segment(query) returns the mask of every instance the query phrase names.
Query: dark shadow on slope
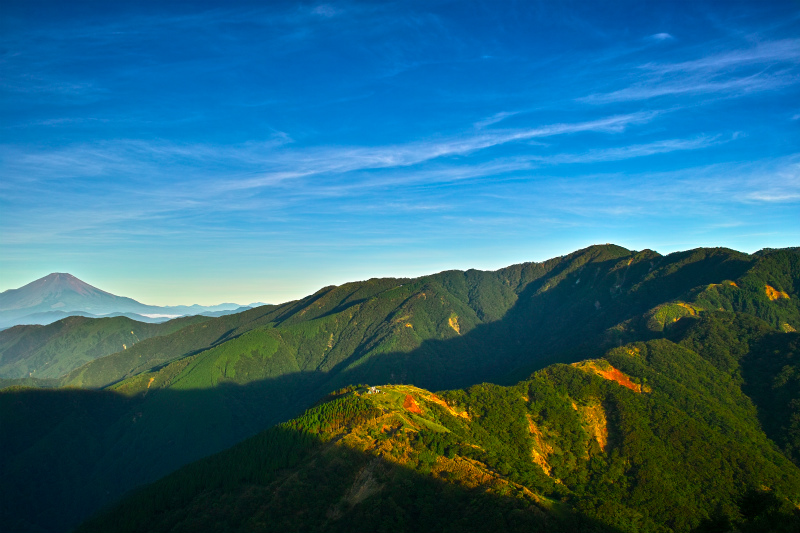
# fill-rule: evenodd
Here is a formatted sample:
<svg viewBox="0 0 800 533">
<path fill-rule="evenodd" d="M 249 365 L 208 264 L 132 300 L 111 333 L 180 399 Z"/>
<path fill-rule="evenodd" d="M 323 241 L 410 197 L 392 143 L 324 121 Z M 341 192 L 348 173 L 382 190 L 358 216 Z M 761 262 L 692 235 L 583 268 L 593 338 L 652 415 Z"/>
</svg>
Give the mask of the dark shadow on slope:
<svg viewBox="0 0 800 533">
<path fill-rule="evenodd" d="M 333 454 L 320 454 L 319 443 L 307 435 L 301 439 L 279 426 L 250 439 L 225 452 L 193 464 L 156 483 L 155 494 L 147 489 L 137 495 L 121 521 L 99 527 L 104 531 L 124 531 L 133 524 L 131 531 L 233 531 L 264 530 L 350 531 L 356 526 L 368 531 L 477 531 L 498 527 L 502 530 L 587 531 L 611 531 L 564 506 L 552 517 L 514 491 L 507 497 L 485 494 L 483 489 L 466 489 L 352 450 L 340 449 Z M 231 432 L 238 424 L 212 412 L 219 402 L 227 403 L 227 414 L 235 414 L 236 407 L 245 408 L 247 394 L 257 395 L 262 402 L 287 400 L 276 396 L 287 380 L 279 379 L 269 388 L 262 383 L 254 386 L 224 386 L 214 390 L 162 391 L 155 405 L 148 405 L 141 397 L 129 398 L 114 393 L 78 390 L 23 390 L 0 396 L 4 427 L 19 429 L 12 441 L 6 433 L 0 441 L 3 480 L 0 522 L 16 532 L 61 532 L 69 530 L 103 505 L 120 498 L 126 490 L 119 483 L 138 473 L 139 484 L 159 479 L 164 460 L 188 462 L 196 459 L 200 449 L 192 444 L 202 432 L 217 433 L 217 447 L 224 448 L 241 439 Z M 361 469 L 377 463 L 383 489 L 361 502 L 351 494 L 347 504 L 348 486 L 354 484 Z M 268 485 L 276 476 L 270 465 L 278 464 L 277 473 L 304 460 L 315 460 L 314 466 L 305 469 L 294 487 Z M 168 423 L 169 431 L 159 437 L 150 432 Z M 201 432 L 192 416 L 202 417 L 208 424 Z M 137 526 L 136 516 L 147 517 L 142 528 Z M 36 427 L 26 426 L 25 420 L 36 421 Z M 158 450 L 166 453 L 160 459 L 153 454 Z M 48 442 L 43 433 L 59 442 Z"/>
<path fill-rule="evenodd" d="M 280 323 L 289 318 L 302 309 L 312 304 L 322 298 L 336 288 L 333 286 L 327 286 L 319 290 L 313 294 L 290 304 L 285 310 L 275 317 L 275 322 Z"/>
<path fill-rule="evenodd" d="M 651 268 L 650 261 L 642 260 L 619 269 L 620 258 L 593 263 L 589 262 L 565 274 L 569 264 L 560 265 L 545 278 L 531 283 L 520 293 L 517 301 L 501 320 L 477 326 L 467 333 L 444 340 L 426 340 L 413 351 L 374 355 L 363 362 L 363 353 L 356 353 L 338 365 L 333 374 L 355 381 L 407 383 L 430 389 L 459 388 L 486 381 L 502 384 L 513 384 L 539 369 L 556 362 L 571 362 L 599 356 L 615 344 L 606 333 L 608 329 L 626 320 L 640 315 L 658 304 L 681 297 L 697 285 L 739 277 L 751 263 L 741 260 L 733 260 L 723 254 L 711 254 L 708 259 L 682 264 L 687 258 L 687 254 L 676 254 L 662 260 L 661 269 L 676 263 L 674 271 L 662 277 L 644 281 Z M 346 385 L 345 381 L 335 380 L 335 386 Z M 691 276 L 682 273 L 687 267 L 692 270 Z M 643 332 L 648 339 L 654 336 L 649 332 Z"/>
<path fill-rule="evenodd" d="M 694 350 L 718 369 L 732 376 L 755 407 L 757 416 L 764 433 L 778 446 L 785 456 L 800 466 L 800 334 L 778 332 L 765 321 L 745 313 L 710 312 L 698 317 L 684 317 L 664 331 L 668 338 Z"/>
<path fill-rule="evenodd" d="M 183 391 L 155 390 L 143 395 L 127 397 L 112 392 L 75 389 L 8 389 L 0 393 L 0 468 L 3 475 L 0 491 L 0 523 L 16 525 L 9 530 L 62 532 L 74 526 L 100 506 L 116 499 L 132 487 L 154 481 L 180 466 L 226 448 L 278 422 L 291 418 L 318 399 L 313 391 L 321 376 L 317 374 L 295 374 L 272 380 L 261 381 L 242 386 L 226 384 L 214 388 Z"/>
<path fill-rule="evenodd" d="M 1 522 L 15 524 L 21 517 L 45 531 L 62 531 L 133 487 L 150 482 L 191 461 L 224 449 L 271 425 L 296 415 L 332 390 L 351 383 L 410 383 L 433 390 L 463 387 L 486 381 L 509 384 L 554 361 L 568 362 L 602 355 L 604 330 L 655 305 L 681 296 L 695 285 L 691 278 L 672 273 L 668 282 L 653 280 L 648 290 L 628 291 L 633 284 L 641 282 L 651 267 L 648 261 L 635 262 L 622 270 L 612 268 L 620 262 L 619 257 L 595 263 L 587 263 L 569 272 L 564 264 L 551 276 L 529 283 L 502 320 L 478 326 L 463 335 L 444 340 L 428 340 L 409 352 L 380 353 L 363 360 L 364 352 L 355 353 L 328 372 L 297 373 L 242 385 L 223 383 L 215 388 L 183 391 L 157 390 L 121 402 L 114 393 L 96 393 L 89 402 L 107 406 L 108 415 L 99 416 L 81 402 L 85 391 L 51 391 L 55 396 L 40 396 L 41 391 L 19 391 L 0 394 L 0 415 L 4 421 L 0 464 L 7 480 L 3 485 Z M 43 415 L 52 405 L 73 406 L 45 427 L 26 428 L 25 422 Z M 715 281 L 737 277 L 732 270 L 705 275 Z M 18 437 L 18 431 L 31 431 L 30 437 Z M 542 289 L 557 276 L 557 283 Z M 16 446 L 14 454 L 4 451 Z"/>
<path fill-rule="evenodd" d="M 359 299 L 351 300 L 337 306 L 329 311 L 325 312 L 317 318 L 325 318 L 342 312 L 350 308 L 366 302 L 368 300 L 365 298 L 361 298 Z"/>
<path fill-rule="evenodd" d="M 506 496 L 487 492 L 488 483 L 469 488 L 450 476 L 433 476 L 374 455 L 320 441 L 316 435 L 278 426 L 244 442 L 227 451 L 195 463 L 137 492 L 80 527 L 77 532 L 114 531 L 120 533 L 144 531 L 177 533 L 198 531 L 219 532 L 319 531 L 466 532 L 476 531 L 613 532 L 617 530 L 580 514 L 566 505 L 556 504 L 556 512 L 531 497 L 524 497 L 521 489 L 508 487 Z"/>
<path fill-rule="evenodd" d="M 684 292 L 693 287 L 722 282 L 724 280 L 734 280 L 739 278 L 754 264 L 752 257 L 729 249 L 721 248 L 713 249 L 699 249 L 682 252 L 677 252 L 664 257 L 658 264 L 654 265 L 653 270 L 662 272 L 658 279 L 649 284 L 651 288 L 641 287 L 645 291 Z"/>
<path fill-rule="evenodd" d="M 751 398 L 757 409 L 758 417 L 764 431 L 771 440 L 776 443 L 783 453 L 800 467 L 800 333 L 773 333 L 765 336 L 750 348 L 749 352 L 741 361 L 742 376 L 744 380 L 743 391 Z"/>
<path fill-rule="evenodd" d="M 209 320 L 205 317 L 184 317 L 156 324 L 141 322 L 124 317 L 109 317 L 89 318 L 71 316 L 44 326 L 17 326 L 0 332 L 0 374 L 8 378 L 19 378 L 33 376 L 44 379 L 58 379 L 83 364 L 116 352 L 125 346 L 129 347 L 148 338 L 164 336 L 190 325 Z"/>
<path fill-rule="evenodd" d="M 568 359 L 580 358 L 595 347 L 598 333 L 620 321 L 665 300 L 677 297 L 697 284 L 737 277 L 748 265 L 747 257 L 720 250 L 698 250 L 662 257 L 648 251 L 635 253 L 614 246 L 597 246 L 540 264 L 526 264 L 487 274 L 494 279 L 515 287 L 525 285 L 516 302 L 501 319 L 481 327 L 487 341 L 481 349 L 485 357 L 498 358 L 493 352 L 510 352 L 520 370 L 507 379 L 513 381 L 550 362 L 548 354 L 563 352 L 568 344 L 574 353 Z M 86 387 L 103 387 L 124 378 L 200 352 L 234 338 L 257 327 L 297 322 L 298 314 L 311 309 L 310 317 L 329 316 L 337 304 L 323 301 L 328 295 L 341 292 L 340 303 L 362 290 L 375 296 L 374 290 L 391 282 L 416 281 L 399 279 L 362 281 L 354 287 L 324 288 L 305 299 L 280 306 L 270 306 L 215 319 L 204 326 L 190 329 L 192 339 L 186 339 L 183 332 L 148 345 L 146 340 L 125 353 L 116 354 L 75 371 L 65 378 L 64 382 Z M 441 283 L 446 292 L 454 272 L 444 272 L 415 280 L 421 283 Z M 657 260 L 663 275 L 651 280 L 645 279 Z M 462 302 L 480 315 L 480 309 L 473 306 L 472 295 Z M 311 308 L 315 301 L 325 308 L 320 316 Z M 351 363 L 365 355 L 362 351 L 354 354 Z M 481 338 L 479 332 L 472 332 L 469 339 Z M 499 360 L 508 360 L 507 354 L 500 353 Z M 469 277 L 469 271 L 458 275 Z"/>
</svg>

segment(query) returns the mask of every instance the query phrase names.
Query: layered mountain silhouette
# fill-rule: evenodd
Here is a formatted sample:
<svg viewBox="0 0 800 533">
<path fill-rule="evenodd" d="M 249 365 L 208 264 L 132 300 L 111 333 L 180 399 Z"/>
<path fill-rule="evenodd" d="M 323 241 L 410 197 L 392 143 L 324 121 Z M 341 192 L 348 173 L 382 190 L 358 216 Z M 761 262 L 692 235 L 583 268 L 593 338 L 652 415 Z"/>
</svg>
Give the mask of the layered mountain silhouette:
<svg viewBox="0 0 800 533">
<path fill-rule="evenodd" d="M 178 316 L 204 314 L 218 315 L 224 313 L 241 311 L 253 307 L 228 303 L 212 306 L 156 306 L 143 304 L 133 299 L 108 293 L 84 282 L 69 273 L 52 273 L 19 288 L 7 290 L 0 294 L 0 329 L 19 324 L 48 324 L 69 316 L 97 317 L 102 316 L 124 316 L 146 322 L 161 322 Z"/>
<path fill-rule="evenodd" d="M 197 315 L 179 318 L 159 323 L 146 323 L 123 316 L 118 316 L 95 319 L 82 316 L 71 316 L 47 325 L 19 325 L 0 331 L 0 379 L 30 378 L 39 379 L 56 379 L 89 362 L 107 355 L 132 348 L 138 343 L 149 338 L 172 333 L 188 325 L 210 320 L 209 317 Z"/>
<path fill-rule="evenodd" d="M 150 532 L 379 531 L 659 532 L 724 531 L 791 533 L 800 530 L 800 469 L 779 453 L 760 428 L 757 408 L 764 408 L 761 396 L 745 396 L 736 378 L 739 373 L 750 383 L 773 384 L 760 379 L 757 360 L 772 351 L 790 354 L 797 335 L 776 333 L 758 319 L 714 313 L 699 320 L 690 318 L 673 337 L 625 345 L 607 352 L 603 358 L 569 365 L 553 365 L 510 387 L 482 383 L 463 390 L 432 392 L 408 385 L 351 386 L 335 392 L 298 417 L 266 431 L 226 451 L 192 464 L 134 494 L 77 530 L 81 532 Z M 785 424 L 793 414 L 790 406 L 783 402 L 774 413 Z M 724 362 L 715 358 L 720 350 L 748 348 Z M 709 339 L 720 332 L 738 340 L 727 346 Z M 797 369 L 797 354 L 786 361 Z"/>
<path fill-rule="evenodd" d="M 746 254 L 722 248 L 692 250 L 665 255 L 604 244 L 543 262 L 514 265 L 495 271 L 449 271 L 413 279 L 373 279 L 324 288 L 301 300 L 180 324 L 68 371 L 51 371 L 49 380 L 9 380 L 0 395 L 0 458 L 0 521 L 19 531 L 66 531 L 128 491 L 294 417 L 300 418 L 219 456 L 196 463 L 91 525 L 88 530 L 193 530 L 201 527 L 260 531 L 294 522 L 299 530 L 381 530 L 381 515 L 406 520 L 400 530 L 448 530 L 427 518 L 451 516 L 453 530 L 488 517 L 499 528 L 605 531 L 757 531 L 755 524 L 791 523 L 791 506 L 799 502 L 800 387 L 796 329 L 800 327 L 800 253 L 795 249 Z M 118 346 L 130 324 L 73 318 L 74 324 L 63 323 L 22 331 L 0 349 L 15 361 L 76 360 L 88 344 Z M 356 383 L 385 384 L 401 403 L 377 403 Z M 435 395 L 468 418 L 451 422 L 427 398 Z M 339 388 L 342 392 L 306 416 L 302 412 Z M 353 437 L 364 446 L 331 448 Z M 373 407 L 392 417 L 380 423 Z"/>
</svg>

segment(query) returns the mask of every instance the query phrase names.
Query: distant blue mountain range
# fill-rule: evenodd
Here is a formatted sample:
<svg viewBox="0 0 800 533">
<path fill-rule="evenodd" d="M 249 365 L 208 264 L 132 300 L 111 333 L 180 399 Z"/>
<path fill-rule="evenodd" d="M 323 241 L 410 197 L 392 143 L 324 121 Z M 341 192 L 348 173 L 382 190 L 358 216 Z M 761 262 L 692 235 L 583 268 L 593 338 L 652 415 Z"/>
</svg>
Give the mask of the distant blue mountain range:
<svg viewBox="0 0 800 533">
<path fill-rule="evenodd" d="M 156 306 L 144 304 L 130 298 L 115 295 L 101 290 L 84 282 L 69 273 L 52 273 L 19 288 L 7 290 L 0 294 L 0 329 L 22 324 L 48 324 L 69 316 L 99 317 L 104 316 L 124 316 L 143 322 L 162 322 L 179 316 L 194 315 L 219 316 L 243 311 L 262 304 L 258 303 L 247 305 L 228 303 L 210 306 L 193 305 L 187 306 Z"/>
</svg>

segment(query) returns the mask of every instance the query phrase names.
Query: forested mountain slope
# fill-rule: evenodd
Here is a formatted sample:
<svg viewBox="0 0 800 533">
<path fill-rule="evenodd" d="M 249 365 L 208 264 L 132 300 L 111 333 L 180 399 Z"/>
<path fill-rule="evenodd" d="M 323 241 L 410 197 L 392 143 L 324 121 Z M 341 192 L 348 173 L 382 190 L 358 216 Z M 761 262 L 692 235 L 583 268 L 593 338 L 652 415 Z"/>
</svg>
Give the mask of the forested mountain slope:
<svg viewBox="0 0 800 533">
<path fill-rule="evenodd" d="M 112 510 L 85 524 L 79 531 L 224 531 L 345 531 L 354 529 L 408 531 L 484 531 L 488 529 L 519 531 L 690 531 L 695 530 L 796 531 L 800 524 L 800 470 L 776 449 L 760 429 L 756 408 L 742 390 L 736 357 L 723 365 L 713 354 L 723 347 L 704 343 L 699 353 L 686 347 L 724 331 L 742 340 L 739 344 L 758 343 L 766 336 L 784 336 L 762 322 L 724 314 L 692 324 L 677 343 L 664 339 L 626 345 L 609 351 L 603 359 L 549 367 L 511 387 L 483 384 L 434 394 L 412 386 L 395 385 L 344 389 L 298 418 L 253 437 L 227 451 L 191 465 L 125 499 Z"/>
<path fill-rule="evenodd" d="M 134 486 L 154 480 L 188 462 L 223 449 L 278 422 L 296 415 L 332 390 L 358 382 L 411 384 L 433 390 L 460 388 L 483 382 L 511 385 L 553 362 L 569 363 L 602 356 L 606 349 L 630 342 L 675 337 L 690 322 L 719 308 L 750 312 L 770 322 L 757 322 L 773 336 L 800 327 L 798 308 L 798 254 L 795 249 L 750 255 L 724 249 L 701 249 L 662 256 L 652 251 L 634 252 L 610 245 L 592 247 L 546 262 L 517 265 L 494 272 L 450 271 L 415 279 L 376 279 L 326 288 L 302 300 L 278 306 L 267 306 L 190 325 L 169 335 L 143 340 L 132 348 L 99 359 L 71 372 L 62 383 L 82 387 L 106 387 L 104 391 L 11 389 L 0 393 L 0 413 L 13 438 L 0 440 L 10 451 L 0 454 L 0 466 L 8 473 L 2 515 L 25 527 L 61 531 Z M 772 358 L 768 377 L 786 381 L 778 390 L 766 385 L 759 398 L 787 406 L 799 396 L 794 375 L 779 375 L 781 367 Z M 797 452 L 799 422 L 779 417 L 768 430 L 789 456 Z M 753 357 L 734 356 L 741 376 Z M 49 420 L 48 424 L 25 425 L 31 419 Z M 767 426 L 766 411 L 755 411 Z M 41 501 L 54 502 L 43 509 Z"/>
<path fill-rule="evenodd" d="M 396 375 L 390 379 L 428 386 L 462 386 L 480 379 L 499 379 L 518 367 L 523 374 L 572 349 L 578 357 L 588 350 L 603 353 L 597 346 L 602 332 L 659 304 L 684 296 L 691 289 L 740 277 L 760 259 L 724 249 L 702 249 L 663 256 L 647 251 L 635 253 L 613 245 L 592 247 L 542 263 L 526 263 L 491 272 L 473 271 L 450 271 L 415 279 L 377 279 L 324 288 L 307 298 L 279 306 L 268 306 L 208 322 L 90 363 L 66 376 L 62 384 L 85 387 L 104 387 L 134 375 L 236 339 L 252 330 L 277 342 L 276 357 L 294 371 L 323 371 L 364 366 L 360 371 L 373 377 Z M 388 359 L 383 354 L 411 354 L 428 359 L 429 370 L 415 367 L 413 375 L 404 355 Z M 239 383 L 266 377 L 247 372 L 232 380 Z M 800 327 L 796 303 L 791 300 L 795 314 L 785 320 Z M 446 366 L 452 382 L 440 384 L 442 367 Z M 460 358 L 459 365 L 453 365 L 453 356 Z M 765 308 L 777 307 L 768 300 Z M 259 356 L 255 366 L 263 366 Z"/>
<path fill-rule="evenodd" d="M 8 379 L 30 377 L 45 379 L 58 379 L 72 370 L 98 358 L 131 348 L 137 343 L 149 338 L 169 334 L 190 325 L 209 320 L 201 316 L 184 317 L 160 323 L 146 323 L 133 320 L 126 317 L 90 318 L 71 316 L 45 326 L 37 325 L 16 326 L 0 331 L 0 377 Z"/>
</svg>

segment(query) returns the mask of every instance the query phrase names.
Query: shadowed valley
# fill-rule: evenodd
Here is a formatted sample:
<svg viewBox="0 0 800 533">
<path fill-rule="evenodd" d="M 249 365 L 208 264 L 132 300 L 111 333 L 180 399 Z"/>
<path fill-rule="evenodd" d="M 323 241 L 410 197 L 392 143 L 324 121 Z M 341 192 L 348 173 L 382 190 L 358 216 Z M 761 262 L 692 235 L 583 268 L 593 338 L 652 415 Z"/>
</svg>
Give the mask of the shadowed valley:
<svg viewBox="0 0 800 533">
<path fill-rule="evenodd" d="M 697 250 L 664 256 L 648 251 L 634 253 L 615 246 L 597 246 L 546 262 L 518 265 L 494 272 L 452 271 L 412 280 L 381 279 L 327 288 L 303 300 L 205 320 L 165 335 L 145 340 L 122 352 L 100 358 L 60 378 L 62 385 L 107 388 L 102 391 L 9 389 L 0 393 L 4 427 L 14 428 L 13 438 L 3 437 L 3 470 L 10 473 L 5 487 L 3 520 L 23 528 L 63 531 L 132 487 L 155 480 L 183 464 L 221 450 L 276 423 L 294 417 L 329 392 L 356 382 L 410 384 L 430 390 L 462 388 L 486 381 L 511 386 L 547 365 L 601 357 L 610 348 L 665 337 L 686 344 L 686 331 L 699 331 L 693 323 L 736 312 L 751 313 L 761 337 L 727 357 L 727 368 L 713 361 L 710 355 L 685 356 L 688 366 L 702 364 L 710 382 L 726 379 L 734 390 L 691 391 L 705 409 L 722 396 L 728 406 L 742 403 L 756 457 L 764 464 L 794 466 L 781 455 L 772 454 L 759 427 L 759 416 L 769 436 L 793 459 L 798 441 L 790 413 L 797 398 L 795 374 L 778 376 L 786 365 L 749 363 L 776 351 L 787 358 L 786 340 L 800 324 L 795 286 L 799 277 L 797 251 L 777 251 L 749 256 L 725 249 Z M 567 498 L 575 516 L 598 517 L 577 502 L 593 500 L 574 483 L 565 495 L 535 484 L 527 489 L 557 500 Z M 719 341 L 693 340 L 692 353 L 701 355 L 706 346 L 734 346 L 748 328 L 727 324 Z M 613 367 L 641 381 L 635 385 L 656 389 L 647 373 L 630 361 L 606 355 Z M 678 531 L 697 526 L 716 511 L 709 502 L 691 510 L 689 522 L 679 526 L 653 521 Z M 742 520 L 734 511 L 741 495 L 727 490 L 726 517 Z M 526 467 L 547 478 L 546 467 L 528 453 Z M 607 382 L 600 374 L 575 367 L 570 372 Z M 783 379 L 785 387 L 771 396 L 768 379 Z M 611 424 L 607 444 L 623 436 Z M 649 442 L 666 440 L 669 432 L 658 430 Z M 759 368 L 767 368 L 759 379 L 746 380 Z M 560 375 L 559 366 L 538 376 Z M 627 479 L 634 474 L 627 466 L 620 475 Z M 651 404 L 646 419 L 659 414 Z M 677 461 L 694 461 L 694 451 Z M 605 527 L 629 527 L 601 520 Z M 601 394 L 593 405 L 611 401 Z M 781 498 L 795 498 L 787 487 Z M 491 466 L 493 460 L 472 458 Z M 736 388 L 743 385 L 751 400 Z M 754 400 L 759 410 L 745 407 Z M 42 509 L 41 501 L 56 502 Z M 718 408 L 711 417 L 724 416 Z M 28 420 L 43 421 L 26 427 Z"/>
</svg>

